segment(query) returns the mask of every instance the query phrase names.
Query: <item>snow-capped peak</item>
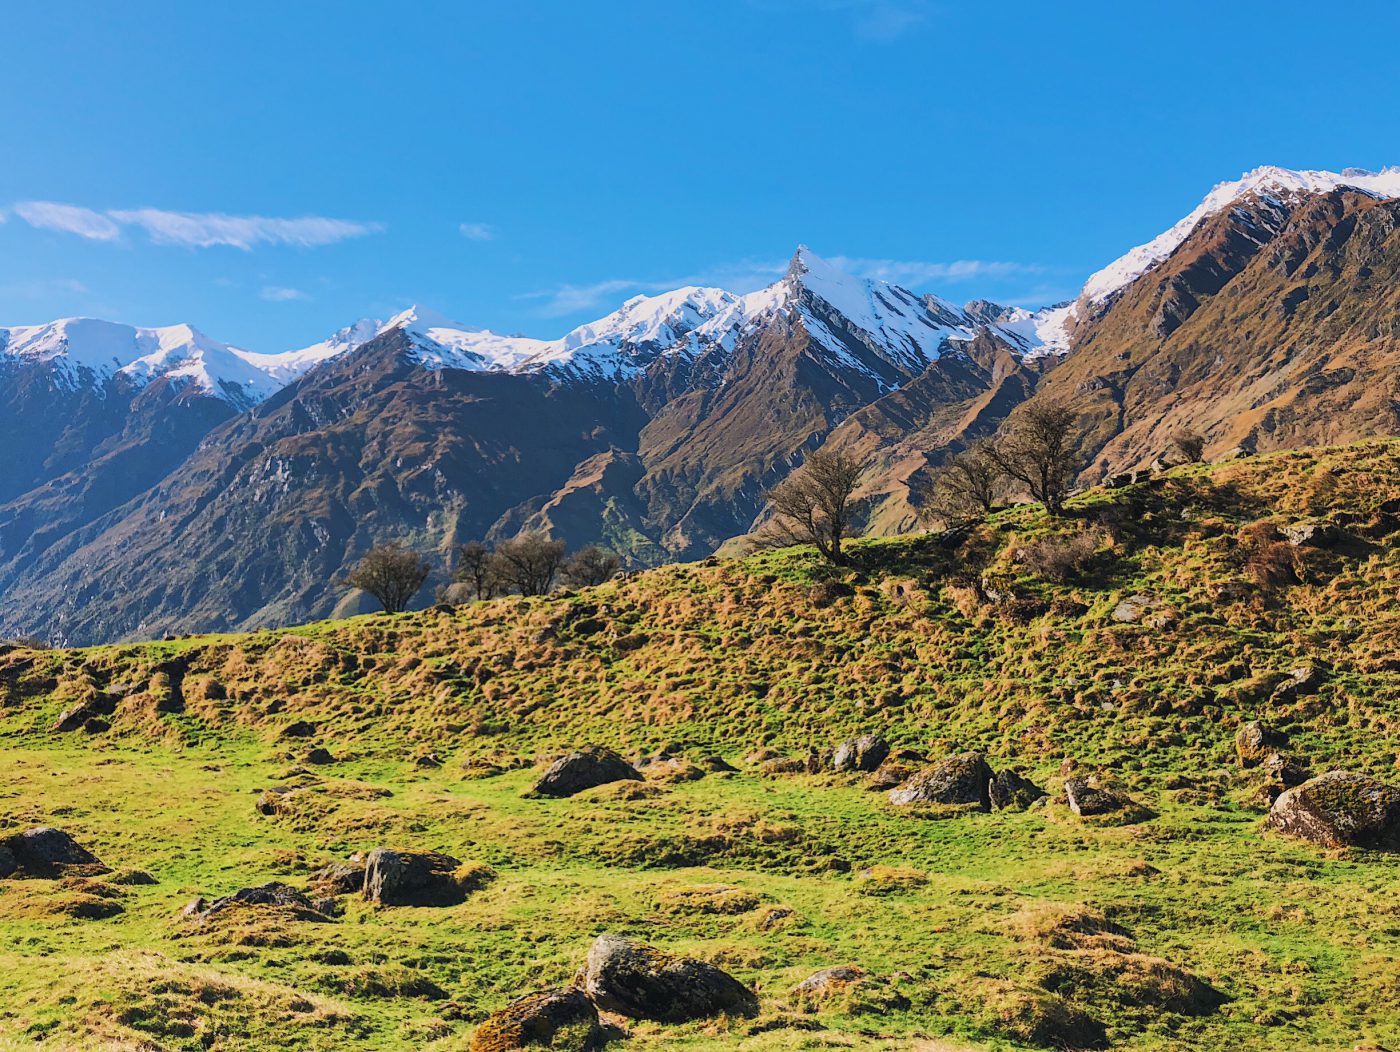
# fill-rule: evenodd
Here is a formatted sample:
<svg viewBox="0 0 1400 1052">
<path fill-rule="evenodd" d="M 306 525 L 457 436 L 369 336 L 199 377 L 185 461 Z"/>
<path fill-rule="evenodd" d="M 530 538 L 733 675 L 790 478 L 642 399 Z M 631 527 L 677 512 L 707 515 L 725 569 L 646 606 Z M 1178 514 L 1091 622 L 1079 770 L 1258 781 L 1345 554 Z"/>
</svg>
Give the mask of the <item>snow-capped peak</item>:
<svg viewBox="0 0 1400 1052">
<path fill-rule="evenodd" d="M 1347 186 L 1383 198 L 1400 197 L 1400 167 L 1389 167 L 1377 172 L 1359 168 L 1347 168 L 1339 173 L 1309 170 L 1292 170 L 1274 166 L 1264 166 L 1245 173 L 1240 179 L 1218 184 L 1191 213 L 1154 239 L 1133 249 L 1089 278 L 1080 295 L 1091 304 L 1100 304 L 1167 258 L 1189 235 L 1201 220 L 1226 208 L 1241 198 L 1254 193 L 1282 199 L 1306 193 L 1321 193 Z"/>
<path fill-rule="evenodd" d="M 60 382 L 73 387 L 85 382 L 103 383 L 120 376 L 140 388 L 162 377 L 245 408 L 262 400 L 281 386 L 280 382 L 253 362 L 258 356 L 210 338 L 187 324 L 150 328 L 143 328 L 89 318 L 68 318 L 41 325 L 0 329 L 0 351 L 6 357 L 23 362 L 49 362 Z"/>
</svg>

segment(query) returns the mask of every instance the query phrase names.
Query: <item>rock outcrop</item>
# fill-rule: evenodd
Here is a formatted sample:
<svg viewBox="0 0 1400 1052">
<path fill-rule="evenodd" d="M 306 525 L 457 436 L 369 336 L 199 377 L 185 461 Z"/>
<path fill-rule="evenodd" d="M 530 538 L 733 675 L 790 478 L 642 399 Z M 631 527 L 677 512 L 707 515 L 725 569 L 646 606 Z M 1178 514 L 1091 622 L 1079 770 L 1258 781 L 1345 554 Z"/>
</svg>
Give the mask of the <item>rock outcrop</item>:
<svg viewBox="0 0 1400 1052">
<path fill-rule="evenodd" d="M 613 751 L 595 746 L 587 746 L 581 750 L 567 754 L 552 764 L 531 790 L 533 795 L 552 797 L 568 797 L 587 789 L 621 780 L 643 780 L 642 774 Z"/>
<path fill-rule="evenodd" d="M 974 805 L 984 810 L 990 810 L 989 788 L 992 772 L 982 754 L 970 753 L 948 757 L 912 777 L 903 785 L 888 792 L 891 803 L 902 806 L 917 804 L 961 805 Z"/>
<path fill-rule="evenodd" d="M 1368 775 L 1343 771 L 1333 771 L 1311 779 L 1282 793 L 1275 801 L 1266 820 L 1267 827 L 1287 835 L 1305 839 L 1329 848 L 1360 847 L 1400 851 L 1400 790 Z"/>
<path fill-rule="evenodd" d="M 388 906 L 449 906 L 461 903 L 469 892 L 480 887 L 493 876 L 489 868 L 475 864 L 465 864 L 450 856 L 436 852 L 401 852 L 378 847 L 368 855 L 365 863 L 362 895 L 365 900 Z"/>
<path fill-rule="evenodd" d="M 519 1049 L 546 1048 L 560 1052 L 582 1052 L 597 1047 L 600 1032 L 598 1012 L 586 995 L 576 987 L 545 990 L 525 995 L 488 1016 L 475 1031 L 469 1046 L 470 1052 L 508 1052 Z"/>
<path fill-rule="evenodd" d="M 681 1022 L 724 1014 L 747 1016 L 757 1013 L 758 999 L 748 987 L 717 967 L 698 960 L 677 956 L 622 937 L 604 934 L 597 939 L 590 950 L 581 976 L 583 991 L 601 1009 L 635 1018 L 669 1022 Z"/>
</svg>

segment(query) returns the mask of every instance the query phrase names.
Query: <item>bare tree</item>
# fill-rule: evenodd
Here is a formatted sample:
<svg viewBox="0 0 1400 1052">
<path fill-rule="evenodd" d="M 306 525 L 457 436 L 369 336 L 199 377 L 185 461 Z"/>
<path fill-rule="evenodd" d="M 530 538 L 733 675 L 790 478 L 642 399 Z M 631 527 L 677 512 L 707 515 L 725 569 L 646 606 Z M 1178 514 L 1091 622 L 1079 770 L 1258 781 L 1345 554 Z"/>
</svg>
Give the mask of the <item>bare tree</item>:
<svg viewBox="0 0 1400 1052">
<path fill-rule="evenodd" d="M 475 598 L 484 600 L 494 597 L 500 585 L 496 556 L 490 547 L 479 541 L 473 540 L 456 548 L 456 567 L 454 579 L 467 585 Z"/>
<path fill-rule="evenodd" d="M 1041 502 L 1051 515 L 1061 516 L 1072 482 L 1083 464 L 1075 448 L 1077 413 L 1062 405 L 1030 403 L 1024 411 L 1014 417 L 1008 434 L 995 444 L 987 447 L 988 453 L 1009 477 L 1026 485 L 1034 499 Z"/>
<path fill-rule="evenodd" d="M 812 543 L 829 562 L 840 565 L 846 562 L 841 543 L 850 534 L 859 506 L 852 497 L 867 463 L 849 451 L 816 451 L 808 456 L 802 467 L 765 494 L 775 511 L 775 525 L 789 543 Z"/>
<path fill-rule="evenodd" d="M 990 451 L 988 442 L 978 442 L 949 458 L 937 470 L 925 488 L 924 517 L 940 521 L 947 527 L 954 528 L 978 522 L 994 509 L 1006 479 L 1006 472 Z"/>
<path fill-rule="evenodd" d="M 565 580 L 573 587 L 589 587 L 601 584 L 611 579 L 621 568 L 621 560 L 617 555 L 596 545 L 588 545 L 571 556 L 563 566 L 562 573 Z"/>
<path fill-rule="evenodd" d="M 431 571 L 431 565 L 415 552 L 396 542 L 375 545 L 359 562 L 341 583 L 344 588 L 363 590 L 375 598 L 387 613 L 402 612 L 426 581 Z"/>
<path fill-rule="evenodd" d="M 1203 458 L 1206 441 L 1204 437 L 1198 433 L 1188 430 L 1174 434 L 1170 441 L 1170 450 L 1174 460 L 1180 464 L 1190 464 L 1200 462 Z"/>
<path fill-rule="evenodd" d="M 494 569 L 505 586 L 524 595 L 544 595 L 551 590 L 564 561 L 565 547 L 564 542 L 550 539 L 543 531 L 527 531 L 497 545 L 493 557 Z"/>
</svg>

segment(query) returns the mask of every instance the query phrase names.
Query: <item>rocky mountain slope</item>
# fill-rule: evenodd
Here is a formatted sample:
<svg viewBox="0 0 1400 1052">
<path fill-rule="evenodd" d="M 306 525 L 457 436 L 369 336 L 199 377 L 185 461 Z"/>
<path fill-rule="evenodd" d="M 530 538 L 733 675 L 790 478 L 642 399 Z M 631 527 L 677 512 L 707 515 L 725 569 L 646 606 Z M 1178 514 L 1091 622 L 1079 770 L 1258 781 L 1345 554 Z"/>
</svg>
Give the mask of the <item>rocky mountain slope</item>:
<svg viewBox="0 0 1400 1052">
<path fill-rule="evenodd" d="M 575 593 L 335 621 L 276 631 L 70 651 L 3 650 L 0 670 L 0 1029 L 13 1041 L 47 1047 L 498 1049 L 520 1046 L 509 1024 L 556 1022 L 580 1049 L 597 1021 L 616 1048 L 792 1050 L 815 1047 L 952 1052 L 1070 1048 L 1324 1050 L 1400 1043 L 1393 995 L 1400 973 L 1396 908 L 1400 653 L 1394 586 L 1400 566 L 1400 449 L 1390 440 L 1195 466 L 1074 498 L 1060 521 L 1031 506 L 1001 511 L 954 548 L 924 536 L 857 543 L 854 567 L 835 571 L 801 549 L 659 569 Z M 634 975 L 638 956 L 682 985 L 663 1004 L 606 975 Z M 547 986 L 561 1015 L 520 998 Z M 1068 563 L 1054 557 L 1088 536 L 1089 557 Z"/>
<path fill-rule="evenodd" d="M 327 615 L 337 606 L 332 582 L 375 540 L 394 537 L 444 555 L 457 540 L 543 528 L 576 545 L 599 540 L 638 565 L 701 557 L 751 530 L 765 515 L 763 492 L 823 445 L 858 448 L 872 463 L 862 492 L 875 499 L 871 529 L 893 534 L 917 523 L 917 484 L 950 451 L 997 430 L 1018 407 L 1037 400 L 1068 403 L 1082 413 L 1086 482 L 1152 461 L 1181 430 L 1202 432 L 1210 455 L 1396 432 L 1399 171 L 1325 173 L 1263 168 L 1215 188 L 1182 222 L 1093 275 L 1076 301 L 1033 312 L 976 301 L 962 308 L 885 283 L 850 278 L 804 248 L 779 283 L 747 295 L 696 287 L 630 300 L 616 312 L 551 341 L 474 330 L 417 306 L 385 322 L 362 320 L 309 349 L 262 356 L 217 344 L 187 328 L 133 330 L 82 321 L 10 332 L 1 364 L 15 379 L 2 387 L 27 466 L 0 470 L 0 631 L 77 642 L 204 628 L 253 627 Z"/>
</svg>

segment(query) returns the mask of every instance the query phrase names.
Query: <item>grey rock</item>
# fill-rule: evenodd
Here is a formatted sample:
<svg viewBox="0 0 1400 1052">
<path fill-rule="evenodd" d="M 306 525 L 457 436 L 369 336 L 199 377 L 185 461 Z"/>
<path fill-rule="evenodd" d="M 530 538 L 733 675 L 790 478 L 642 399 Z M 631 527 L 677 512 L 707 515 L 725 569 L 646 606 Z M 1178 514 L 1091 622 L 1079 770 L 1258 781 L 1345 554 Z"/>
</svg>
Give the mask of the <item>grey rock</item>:
<svg viewBox="0 0 1400 1052">
<path fill-rule="evenodd" d="M 863 772 L 872 772 L 878 769 L 890 753 L 890 745 L 879 735 L 864 735 L 843 743 L 835 749 L 832 760 L 832 770 L 838 772 L 858 771 Z"/>
<path fill-rule="evenodd" d="M 621 780 L 642 780 L 643 776 L 614 751 L 595 746 L 589 746 L 560 758 L 546 771 L 533 788 L 532 794 L 553 797 L 568 797 L 586 789 Z"/>
<path fill-rule="evenodd" d="M 951 756 L 916 774 L 903 785 L 888 792 L 891 803 L 902 806 L 922 803 L 948 805 L 976 805 L 985 810 L 990 810 L 989 786 L 993 773 L 981 754 L 971 753 Z"/>
<path fill-rule="evenodd" d="M 677 1023 L 724 1014 L 750 1016 L 758 1011 L 758 1001 L 754 992 L 726 972 L 703 961 L 677 956 L 621 937 L 604 934 L 591 947 L 581 976 L 584 993 L 601 1009 L 635 1018 Z"/>
<path fill-rule="evenodd" d="M 599 1045 L 600 1028 L 597 1010 L 582 991 L 574 987 L 543 990 L 523 996 L 488 1016 L 477 1029 L 469 1046 L 470 1052 L 503 1052 L 516 1049 L 546 1048 L 560 1052 L 584 1052 Z"/>
<path fill-rule="evenodd" d="M 991 780 L 988 789 L 989 800 L 992 807 L 997 810 L 1026 810 L 1037 800 L 1046 796 L 1045 791 L 1036 785 L 1029 779 L 1010 769 L 999 771 Z"/>
<path fill-rule="evenodd" d="M 389 906 L 450 906 L 464 902 L 468 890 L 456 873 L 462 865 L 456 858 L 436 852 L 401 852 L 378 848 L 369 854 L 365 864 L 362 896 L 366 900 Z"/>
<path fill-rule="evenodd" d="M 1343 771 L 1333 771 L 1311 779 L 1282 793 L 1274 802 L 1266 822 L 1267 827 L 1290 836 L 1302 838 L 1329 848 L 1362 847 L 1400 851 L 1400 790 L 1368 775 Z"/>
</svg>

